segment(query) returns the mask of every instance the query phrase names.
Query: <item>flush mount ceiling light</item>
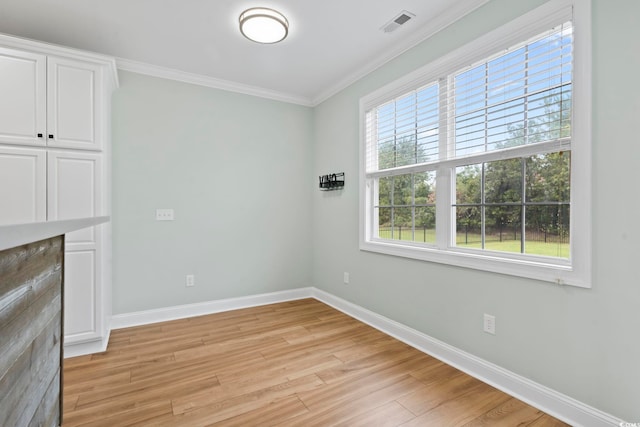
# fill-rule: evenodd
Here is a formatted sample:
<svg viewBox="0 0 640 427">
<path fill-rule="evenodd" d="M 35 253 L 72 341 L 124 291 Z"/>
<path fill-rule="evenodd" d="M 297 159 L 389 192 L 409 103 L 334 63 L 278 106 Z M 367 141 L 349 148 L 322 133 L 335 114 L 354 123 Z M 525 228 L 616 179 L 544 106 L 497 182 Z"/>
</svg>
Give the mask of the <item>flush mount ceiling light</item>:
<svg viewBox="0 0 640 427">
<path fill-rule="evenodd" d="M 240 29 L 241 33 L 247 38 L 258 43 L 270 44 L 279 42 L 287 37 L 289 24 L 286 18 L 280 13 L 272 9 L 266 8 L 252 8 L 243 12 L 239 17 Z"/>
</svg>

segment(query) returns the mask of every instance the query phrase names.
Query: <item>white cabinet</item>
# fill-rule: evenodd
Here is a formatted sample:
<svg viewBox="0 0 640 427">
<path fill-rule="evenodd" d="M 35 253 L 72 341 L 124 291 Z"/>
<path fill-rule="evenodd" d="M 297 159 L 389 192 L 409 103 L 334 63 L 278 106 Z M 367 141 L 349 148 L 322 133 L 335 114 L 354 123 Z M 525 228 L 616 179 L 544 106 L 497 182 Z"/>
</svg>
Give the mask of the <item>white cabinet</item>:
<svg viewBox="0 0 640 427">
<path fill-rule="evenodd" d="M 65 311 L 64 326 L 66 344 L 70 344 L 99 339 L 104 328 L 103 306 L 95 301 L 102 301 L 100 282 L 102 263 L 98 256 L 102 253 L 103 227 L 92 227 L 67 234 L 65 238 L 65 307 L 73 308 Z M 103 211 L 101 194 L 103 186 L 102 155 L 98 153 L 48 150 L 47 182 L 47 220 L 60 220 L 100 216 Z"/>
<path fill-rule="evenodd" d="M 110 97 L 117 84 L 115 60 L 104 56 L 0 35 L 0 224 L 25 223 L 110 215 Z M 111 310 L 110 255 L 110 228 L 108 223 L 68 234 L 65 239 L 65 310 L 64 314 L 65 356 L 84 354 L 105 349 L 109 335 Z"/>
<path fill-rule="evenodd" d="M 37 145 L 45 145 L 44 134 L 46 127 L 46 56 L 39 54 L 0 47 L 0 140 L 7 143 Z"/>
<path fill-rule="evenodd" d="M 102 80 L 103 67 L 97 65 L 75 60 L 56 57 L 49 57 L 47 61 L 47 128 L 46 133 L 48 146 L 88 150 L 102 150 L 102 128 L 105 124 L 101 120 L 103 104 L 102 86 L 99 84 Z"/>
<path fill-rule="evenodd" d="M 0 225 L 43 221 L 47 220 L 46 209 L 46 150 L 33 148 L 19 148 L 0 145 Z"/>
<path fill-rule="evenodd" d="M 87 153 L 68 151 L 48 150 L 48 209 L 48 220 L 59 220 L 98 216 L 103 212 L 101 195 L 102 183 L 102 156 L 98 153 Z M 67 241 L 77 241 L 76 234 L 83 235 L 90 234 L 83 230 L 67 235 Z"/>
<path fill-rule="evenodd" d="M 0 141 L 8 143 L 26 145 L 56 147 L 98 151 L 102 149 L 104 124 L 101 119 L 103 106 L 103 66 L 78 60 L 54 56 L 50 56 L 0 47 L 0 71 L 2 75 L 0 82 Z"/>
</svg>

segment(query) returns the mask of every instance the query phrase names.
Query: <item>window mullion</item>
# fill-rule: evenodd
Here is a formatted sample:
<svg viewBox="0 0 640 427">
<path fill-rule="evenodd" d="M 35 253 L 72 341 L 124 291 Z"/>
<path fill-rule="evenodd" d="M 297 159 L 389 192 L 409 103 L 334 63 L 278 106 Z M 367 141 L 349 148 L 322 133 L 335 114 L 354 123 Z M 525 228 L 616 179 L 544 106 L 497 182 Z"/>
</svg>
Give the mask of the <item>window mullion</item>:
<svg viewBox="0 0 640 427">
<path fill-rule="evenodd" d="M 368 197 L 370 198 L 367 204 L 370 208 L 370 221 L 368 225 L 368 231 L 372 237 L 376 238 L 380 238 L 379 231 L 379 220 L 380 216 L 379 209 L 375 209 L 375 205 L 379 200 L 379 178 L 368 180 L 368 185 L 370 185 L 370 189 L 368 191 Z"/>
<path fill-rule="evenodd" d="M 436 171 L 436 245 L 441 249 L 446 249 L 451 246 L 455 223 L 453 219 L 452 211 L 454 202 L 453 197 L 455 193 L 452 186 L 451 177 L 451 168 L 443 167 L 439 167 Z M 453 156 L 455 145 L 455 125 L 453 87 L 454 81 L 452 75 L 439 79 L 439 160 L 445 160 Z"/>
<path fill-rule="evenodd" d="M 411 214 L 412 222 L 411 220 L 412 232 L 412 241 L 415 241 L 415 234 L 416 212 L 416 207 L 415 190 L 416 184 L 415 179 L 416 181 L 416 175 L 412 173 L 411 178 L 412 185 L 411 206 Z"/>
<path fill-rule="evenodd" d="M 371 127 L 366 129 L 367 147 L 366 153 L 373 158 L 365 158 L 365 171 L 368 164 L 374 164 L 374 170 L 378 170 L 379 166 L 378 131 L 378 111 L 376 109 L 364 116 L 369 118 L 366 125 Z M 379 209 L 374 208 L 379 200 L 379 178 L 370 178 L 366 180 L 369 187 L 367 191 L 369 199 L 367 206 L 369 221 L 366 232 L 373 238 L 379 238 Z"/>
<path fill-rule="evenodd" d="M 395 226 L 395 196 L 394 192 L 395 188 L 395 177 L 392 177 L 390 181 L 390 204 L 391 206 L 390 211 L 391 239 L 394 239 L 395 235 L 394 236 Z"/>
<path fill-rule="evenodd" d="M 526 240 L 525 242 L 526 234 L 526 199 L 527 177 L 526 160 L 523 158 L 521 161 L 521 177 L 522 175 L 521 182 L 521 253 L 524 254 L 526 250 Z"/>
<path fill-rule="evenodd" d="M 394 109 L 394 127 L 393 131 L 394 137 L 393 135 L 394 145 L 394 158 L 393 167 L 397 167 L 398 165 L 398 134 L 397 130 L 398 118 L 397 103 L 395 102 L 393 103 Z"/>
<path fill-rule="evenodd" d="M 486 236 L 486 209 L 485 186 L 485 175 L 486 163 L 483 163 L 481 169 L 481 181 L 480 185 L 481 205 L 481 248 L 485 250 Z"/>
<path fill-rule="evenodd" d="M 524 100 L 525 107 L 524 111 L 523 134 L 523 141 L 525 145 L 529 143 L 529 93 L 525 93 Z M 525 87 L 529 87 L 529 49 L 527 45 L 525 55 L 525 72 L 524 81 Z"/>
<path fill-rule="evenodd" d="M 414 94 L 414 150 L 414 155 L 415 163 L 419 163 L 418 148 L 418 106 L 419 108 L 418 101 L 418 95 L 417 90 Z"/>
<path fill-rule="evenodd" d="M 483 122 L 484 128 L 484 152 L 488 152 L 488 138 L 489 140 L 488 131 L 488 114 L 489 102 L 488 98 L 489 94 L 489 78 L 488 61 L 484 67 L 484 73 L 485 71 L 484 78 L 484 124 Z"/>
<path fill-rule="evenodd" d="M 414 112 L 414 162 L 418 164 L 418 106 L 418 93 L 416 90 L 414 93 L 414 104 L 413 106 Z M 412 237 L 412 241 L 415 241 L 416 208 L 415 189 L 416 184 L 415 181 L 415 174 L 411 174 L 412 190 L 412 200 L 411 215 Z"/>
</svg>

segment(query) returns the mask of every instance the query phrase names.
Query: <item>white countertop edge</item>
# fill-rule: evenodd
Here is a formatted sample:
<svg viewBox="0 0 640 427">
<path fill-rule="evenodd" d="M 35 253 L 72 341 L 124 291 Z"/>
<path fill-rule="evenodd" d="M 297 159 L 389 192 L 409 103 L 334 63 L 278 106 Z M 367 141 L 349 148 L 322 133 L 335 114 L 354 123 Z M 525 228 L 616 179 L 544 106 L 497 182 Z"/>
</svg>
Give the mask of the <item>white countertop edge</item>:
<svg viewBox="0 0 640 427">
<path fill-rule="evenodd" d="M 0 226 L 0 251 L 30 243 L 35 242 L 81 229 L 107 222 L 110 220 L 110 216 L 101 216 L 76 219 L 53 221 L 40 222 Z"/>
</svg>

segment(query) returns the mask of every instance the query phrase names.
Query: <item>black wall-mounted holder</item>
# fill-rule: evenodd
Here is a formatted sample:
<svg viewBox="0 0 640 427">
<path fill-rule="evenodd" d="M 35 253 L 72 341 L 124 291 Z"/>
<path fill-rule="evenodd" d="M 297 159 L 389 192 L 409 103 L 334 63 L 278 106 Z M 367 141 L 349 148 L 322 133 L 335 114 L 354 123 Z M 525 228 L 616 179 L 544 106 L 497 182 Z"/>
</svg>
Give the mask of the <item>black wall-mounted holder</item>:
<svg viewBox="0 0 640 427">
<path fill-rule="evenodd" d="M 334 190 L 343 189 L 345 184 L 344 172 L 342 173 L 337 173 L 319 176 L 319 186 L 320 190 L 327 191 Z"/>
</svg>

